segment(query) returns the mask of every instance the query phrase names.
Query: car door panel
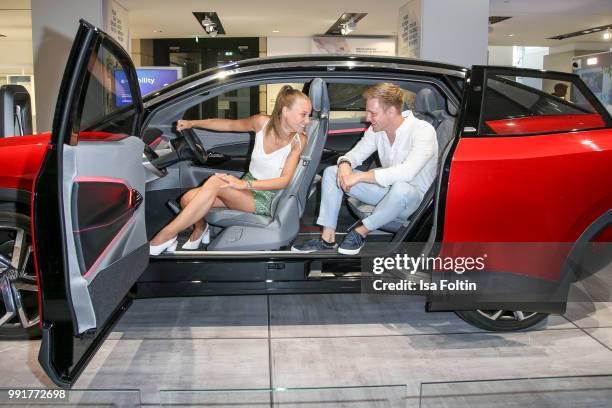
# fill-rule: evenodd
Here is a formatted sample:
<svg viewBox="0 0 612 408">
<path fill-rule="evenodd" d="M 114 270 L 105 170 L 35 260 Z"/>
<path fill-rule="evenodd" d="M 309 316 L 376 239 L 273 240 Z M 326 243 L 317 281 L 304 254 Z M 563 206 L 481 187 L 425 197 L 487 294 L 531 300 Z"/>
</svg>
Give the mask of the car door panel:
<svg viewBox="0 0 612 408">
<path fill-rule="evenodd" d="M 230 159 L 243 159 L 249 157 L 250 148 L 251 148 L 250 144 L 240 143 L 229 143 L 227 144 L 218 145 L 211 149 L 212 152 L 221 154 L 226 156 Z"/>
<path fill-rule="evenodd" d="M 343 154 L 349 151 L 363 136 L 369 125 L 364 120 L 356 119 L 335 119 L 331 118 L 330 123 L 327 140 L 326 139 L 325 149 L 328 150 Z"/>
<path fill-rule="evenodd" d="M 569 284 L 575 277 L 575 266 L 569 260 L 570 251 L 585 229 L 612 205 L 612 197 L 607 189 L 599 188 L 608 183 L 609 164 L 612 159 L 612 132 L 609 128 L 609 117 L 602 111 L 577 115 L 538 115 L 485 121 L 481 111 L 487 103 L 484 82 L 488 75 L 520 75 L 520 71 L 507 68 L 498 70 L 476 67 L 466 83 L 458 141 L 447 169 L 448 177 L 441 186 L 443 201 L 439 202 L 443 216 L 440 257 L 484 257 L 485 269 L 461 275 L 433 272 L 436 279 L 467 278 L 477 282 L 481 289 L 472 294 L 447 291 L 439 292 L 429 297 L 431 310 L 508 309 L 559 313 L 564 310 Z M 548 77 L 546 73 L 527 71 L 529 75 Z M 576 80 L 555 74 L 551 78 L 559 80 Z M 539 98 L 551 98 L 541 92 Z M 485 128 L 493 133 L 482 132 Z M 580 86 L 580 91 L 589 92 Z"/>
<path fill-rule="evenodd" d="M 144 168 L 136 158 L 141 156 L 144 146 L 143 142 L 136 137 L 130 137 L 117 142 L 80 142 L 78 146 L 66 146 L 64 150 L 64 197 L 65 213 L 71 212 L 74 216 L 66 220 L 68 231 L 73 231 L 75 247 L 82 246 L 75 243 L 80 241 L 93 261 L 84 262 L 78 268 L 86 277 L 95 278 L 99 269 L 112 263 L 122 256 L 147 243 L 144 225 L 144 197 L 145 175 Z M 106 253 L 104 257 L 99 257 L 113 238 L 117 237 L 121 239 L 114 245 L 119 252 L 114 255 Z M 99 231 L 103 231 L 108 241 L 91 235 Z M 104 161 L 96 160 L 100 155 L 108 158 Z M 75 252 L 75 259 L 80 257 Z"/>
<path fill-rule="evenodd" d="M 207 151 L 219 151 L 225 154 L 244 156 L 247 156 L 254 140 L 254 138 L 250 132 L 213 132 L 201 129 L 194 129 L 201 142 L 204 147 Z"/>
<path fill-rule="evenodd" d="M 38 359 L 48 375 L 58 386 L 71 387 L 106 336 L 114 323 L 129 306 L 128 292 L 148 264 L 148 244 L 145 226 L 145 170 L 142 164 L 144 144 L 138 137 L 128 135 L 136 134 L 143 110 L 135 70 L 128 55 L 113 39 L 81 19 L 60 89 L 50 144 L 35 183 L 32 219 L 36 266 L 40 287 L 40 303 L 43 338 Z M 128 82 L 111 85 L 117 72 L 125 74 Z M 115 104 L 116 98 L 130 96 L 128 105 Z"/>
</svg>

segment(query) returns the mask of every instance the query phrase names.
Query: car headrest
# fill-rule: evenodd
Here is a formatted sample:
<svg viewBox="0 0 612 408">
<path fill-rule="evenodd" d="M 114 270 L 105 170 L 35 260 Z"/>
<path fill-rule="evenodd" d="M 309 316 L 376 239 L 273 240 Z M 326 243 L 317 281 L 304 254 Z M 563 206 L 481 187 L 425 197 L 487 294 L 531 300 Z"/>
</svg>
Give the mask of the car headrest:
<svg viewBox="0 0 612 408">
<path fill-rule="evenodd" d="M 312 104 L 313 111 L 323 114 L 327 115 L 329 113 L 330 105 L 327 88 L 325 81 L 320 78 L 315 78 L 311 81 L 308 94 Z"/>
<path fill-rule="evenodd" d="M 428 88 L 423 88 L 416 94 L 414 102 L 414 107 L 416 112 L 433 112 L 436 108 L 436 99 L 434 94 L 432 90 Z"/>
</svg>

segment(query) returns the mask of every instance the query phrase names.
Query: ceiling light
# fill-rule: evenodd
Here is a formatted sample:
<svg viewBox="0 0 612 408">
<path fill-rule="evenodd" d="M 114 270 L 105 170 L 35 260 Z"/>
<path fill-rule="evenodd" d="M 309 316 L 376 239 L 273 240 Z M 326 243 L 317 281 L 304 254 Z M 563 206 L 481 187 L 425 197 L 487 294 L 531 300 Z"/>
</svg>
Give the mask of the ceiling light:
<svg viewBox="0 0 612 408">
<path fill-rule="evenodd" d="M 281 31 L 277 30 L 272 30 L 272 33 L 278 33 Z"/>
<path fill-rule="evenodd" d="M 606 29 L 610 29 L 612 26 L 608 25 L 603 25 L 605 26 L 592 27 L 582 30 L 574 32 L 566 33 L 546 38 L 548 39 L 565 40 L 565 39 L 583 35 L 587 35 L 592 33 Z"/>
<path fill-rule="evenodd" d="M 588 64 L 586 65 L 596 65 L 598 61 L 597 57 L 591 57 L 593 58 L 588 58 L 586 63 Z"/>
<path fill-rule="evenodd" d="M 354 22 L 352 25 L 353 29 L 349 23 L 344 23 L 346 24 L 342 24 L 340 30 L 341 35 L 345 36 L 352 32 L 354 28 L 355 27 Z"/>
<path fill-rule="evenodd" d="M 506 16 L 489 16 L 488 21 L 490 25 L 496 24 L 500 22 L 504 21 L 511 18 L 512 17 Z"/>
<path fill-rule="evenodd" d="M 354 13 L 344 12 L 338 19 L 325 33 L 325 35 L 346 35 L 352 31 L 354 31 L 357 23 L 367 15 L 367 13 Z"/>
<path fill-rule="evenodd" d="M 507 36 L 512 37 L 516 36 L 514 35 L 516 34 L 510 34 Z"/>
<path fill-rule="evenodd" d="M 207 16 L 201 20 L 201 25 L 206 28 L 207 27 L 213 24 L 212 20 Z"/>
<path fill-rule="evenodd" d="M 194 17 L 195 17 L 199 24 L 210 37 L 215 37 L 219 34 L 226 34 L 226 33 L 216 12 L 193 12 Z"/>
<path fill-rule="evenodd" d="M 603 38 L 604 40 L 608 40 L 612 39 L 612 31 L 608 28 L 603 34 Z"/>
<path fill-rule="evenodd" d="M 152 31 L 155 33 L 160 33 L 163 31 L 159 29 L 157 29 Z"/>
<path fill-rule="evenodd" d="M 210 18 L 206 17 L 202 20 L 202 22 L 201 23 L 206 33 L 213 38 L 217 36 L 218 32 L 217 28 L 215 23 L 210 20 Z"/>
</svg>

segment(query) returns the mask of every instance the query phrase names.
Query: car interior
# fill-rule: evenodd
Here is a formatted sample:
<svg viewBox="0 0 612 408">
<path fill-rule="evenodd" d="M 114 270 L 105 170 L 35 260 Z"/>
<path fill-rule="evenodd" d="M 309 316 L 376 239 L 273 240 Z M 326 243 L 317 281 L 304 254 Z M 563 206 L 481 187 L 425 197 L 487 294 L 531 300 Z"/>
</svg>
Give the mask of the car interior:
<svg viewBox="0 0 612 408">
<path fill-rule="evenodd" d="M 178 119 L 223 118 L 234 119 L 246 117 L 254 114 L 271 112 L 277 91 L 287 83 L 309 95 L 313 106 L 310 122 L 306 129 L 307 142 L 296 171 L 289 185 L 273 199 L 271 217 L 229 209 L 213 208 L 205 218 L 211 229 L 211 243 L 195 251 L 178 251 L 163 256 L 199 255 L 203 256 L 239 251 L 243 253 L 269 251 L 288 253 L 290 246 L 312 238 L 321 232 L 316 222 L 320 200 L 320 181 L 323 170 L 328 166 L 335 165 L 338 157 L 352 148 L 362 136 L 369 125 L 366 121 L 365 104 L 362 94 L 365 89 L 380 81 L 368 78 L 316 77 L 292 77 L 290 83 L 284 78 L 259 79 L 251 82 L 229 83 L 169 104 L 155 111 L 151 116 L 143 133 L 143 139 L 148 146 L 144 156 L 161 172 L 148 180 L 146 194 L 147 233 L 150 238 L 174 217 L 180 210 L 179 197 L 192 188 L 199 186 L 214 173 L 223 172 L 240 177 L 248 171 L 250 152 L 253 147 L 254 134 L 234 132 L 219 132 L 196 128 L 177 133 L 174 127 Z M 428 122 L 436 129 L 440 157 L 452 138 L 457 111 L 457 101 L 452 99 L 440 83 L 418 80 L 395 81 L 405 92 L 405 110 L 410 110 L 419 118 Z M 415 217 L 428 207 L 432 209 L 436 184 L 435 180 L 417 211 L 407 219 L 398 219 L 371 233 L 367 242 L 388 242 L 405 232 Z M 375 207 L 346 196 L 339 216 L 337 233 L 341 235 L 371 213 Z M 380 166 L 375 153 L 359 169 L 364 170 Z M 187 240 L 190 233 L 188 229 L 179 238 L 179 244 Z"/>
</svg>

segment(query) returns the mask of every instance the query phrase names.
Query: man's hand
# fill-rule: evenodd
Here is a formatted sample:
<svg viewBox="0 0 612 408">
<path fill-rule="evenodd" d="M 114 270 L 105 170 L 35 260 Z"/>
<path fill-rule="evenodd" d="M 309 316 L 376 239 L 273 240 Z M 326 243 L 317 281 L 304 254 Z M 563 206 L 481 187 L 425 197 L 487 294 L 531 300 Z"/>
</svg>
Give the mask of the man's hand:
<svg viewBox="0 0 612 408">
<path fill-rule="evenodd" d="M 337 184 L 344 192 L 348 192 L 351 186 L 356 183 L 349 184 L 349 180 L 353 179 L 353 174 L 351 165 L 347 162 L 343 162 L 338 165 L 337 180 Z"/>
<path fill-rule="evenodd" d="M 192 121 L 188 120 L 178 120 L 176 125 L 176 129 L 177 131 L 181 131 L 185 129 L 189 129 L 193 127 Z"/>
<path fill-rule="evenodd" d="M 232 175 L 221 173 L 215 173 L 215 175 L 227 183 L 220 188 L 233 188 L 239 190 L 243 190 L 247 189 L 247 182 Z"/>
<path fill-rule="evenodd" d="M 362 181 L 362 175 L 365 173 L 351 173 L 349 176 L 345 177 L 345 184 L 347 188 L 346 192 L 350 191 L 351 187 L 358 183 Z"/>
</svg>

